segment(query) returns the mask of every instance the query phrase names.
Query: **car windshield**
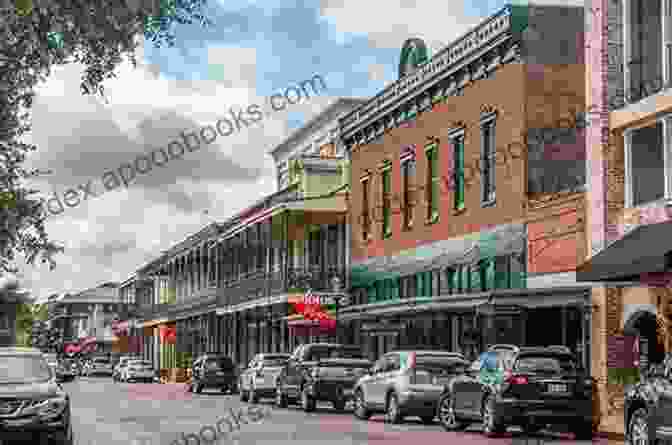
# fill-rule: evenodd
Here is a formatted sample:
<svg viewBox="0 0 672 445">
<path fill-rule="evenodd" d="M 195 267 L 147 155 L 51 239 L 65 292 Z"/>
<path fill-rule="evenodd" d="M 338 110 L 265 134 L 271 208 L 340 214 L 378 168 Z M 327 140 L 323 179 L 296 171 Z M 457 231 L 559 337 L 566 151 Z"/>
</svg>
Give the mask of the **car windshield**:
<svg viewBox="0 0 672 445">
<path fill-rule="evenodd" d="M 234 365 L 231 359 L 227 357 L 223 357 L 219 358 L 213 358 L 207 360 L 205 366 L 207 370 L 229 370 L 234 368 Z"/>
<path fill-rule="evenodd" d="M 133 362 L 129 362 L 129 367 L 135 369 L 143 369 L 141 370 L 153 369 L 152 365 L 150 362 L 144 361 L 131 361 Z"/>
<path fill-rule="evenodd" d="M 324 348 L 313 348 L 310 353 L 310 360 L 321 360 L 330 358 L 345 359 L 362 359 L 363 356 L 359 348 L 342 347 L 328 347 Z"/>
<path fill-rule="evenodd" d="M 514 369 L 521 372 L 534 372 L 551 373 L 570 372 L 576 370 L 576 365 L 572 357 L 564 356 L 539 355 L 537 356 L 524 356 L 519 358 Z"/>
<path fill-rule="evenodd" d="M 285 364 L 288 360 L 289 356 L 264 356 L 263 359 L 263 365 L 266 366 L 281 366 Z"/>
<path fill-rule="evenodd" d="M 50 380 L 51 376 L 49 366 L 46 361 L 42 357 L 35 355 L 18 355 L 14 356 L 0 356 L 0 384 L 39 382 Z"/>
<path fill-rule="evenodd" d="M 415 360 L 415 369 L 427 371 L 433 374 L 441 374 L 453 371 L 456 365 L 464 363 L 462 361 L 456 360 L 456 356 L 446 355 L 431 355 L 427 354 L 425 355 L 417 354 Z"/>
</svg>

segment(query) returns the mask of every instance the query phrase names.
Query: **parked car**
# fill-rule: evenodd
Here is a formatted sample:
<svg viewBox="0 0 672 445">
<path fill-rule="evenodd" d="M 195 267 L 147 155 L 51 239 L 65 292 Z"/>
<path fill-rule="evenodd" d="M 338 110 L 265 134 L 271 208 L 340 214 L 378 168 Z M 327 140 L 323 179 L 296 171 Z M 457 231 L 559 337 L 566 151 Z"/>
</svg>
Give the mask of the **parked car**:
<svg viewBox="0 0 672 445">
<path fill-rule="evenodd" d="M 110 359 L 105 357 L 98 357 L 93 359 L 87 370 L 86 376 L 102 375 L 106 375 L 113 376 L 113 367 L 112 363 Z"/>
<path fill-rule="evenodd" d="M 469 364 L 461 353 L 442 351 L 395 351 L 386 354 L 377 361 L 369 373 L 358 381 L 355 387 L 355 417 L 365 420 L 377 412 L 385 413 L 385 420 L 390 423 L 399 423 L 407 416 L 417 416 L 426 424 L 431 424 L 434 420 L 438 401 L 445 385 L 454 377 L 463 373 Z"/>
<path fill-rule="evenodd" d="M 122 371 L 125 367 L 129 360 L 141 360 L 141 358 L 136 356 L 127 355 L 120 357 L 119 362 L 114 366 L 113 371 L 112 377 L 114 381 L 120 381 Z"/>
<path fill-rule="evenodd" d="M 241 401 L 249 401 L 256 404 L 260 398 L 275 396 L 276 383 L 277 377 L 290 356 L 290 354 L 282 354 L 257 354 L 249 364 L 246 369 L 241 372 L 239 380 L 239 389 Z"/>
<path fill-rule="evenodd" d="M 585 371 L 578 368 L 573 354 L 566 347 L 520 347 L 513 355 L 506 351 L 487 351 L 471 364 L 464 374 L 454 378 L 447 384 L 439 401 L 439 420 L 446 430 L 461 430 L 473 421 L 483 423 L 483 432 L 490 437 L 504 432 L 509 425 L 521 426 L 527 433 L 533 433 L 550 424 L 568 426 L 580 441 L 592 438 L 592 389 L 593 381 Z"/>
<path fill-rule="evenodd" d="M 2 422 L 0 438 L 5 442 L 30 443 L 53 443 L 63 445 L 70 445 L 74 444 L 71 416 L 70 397 L 56 381 L 54 373 L 41 352 L 37 349 L 0 347 L 0 415 Z"/>
<path fill-rule="evenodd" d="M 321 400 L 331 401 L 337 409 L 342 409 L 348 399 L 352 398 L 352 389 L 359 375 L 363 375 L 366 368 L 370 367 L 371 363 L 364 359 L 359 346 L 330 343 L 313 343 L 298 346 L 279 374 L 275 397 L 275 402 L 278 407 L 285 407 L 291 403 L 296 403 L 300 401 L 304 410 L 309 411 L 314 410 L 316 401 Z"/>
<path fill-rule="evenodd" d="M 72 361 L 68 360 L 62 360 L 57 363 L 55 369 L 56 375 L 58 380 L 62 382 L 70 382 L 74 380 L 77 376 L 77 372 L 75 367 Z"/>
<path fill-rule="evenodd" d="M 210 388 L 218 388 L 223 392 L 230 391 L 233 395 L 237 390 L 238 375 L 236 366 L 234 362 L 230 357 L 220 354 L 206 354 L 201 356 L 193 363 L 192 370 L 192 381 L 190 386 L 190 390 L 197 393 L 201 393 L 203 389 Z"/>
<path fill-rule="evenodd" d="M 121 372 L 120 379 L 123 382 L 139 382 L 152 383 L 156 378 L 156 373 L 151 362 L 146 360 L 136 360 L 128 360 Z"/>
<path fill-rule="evenodd" d="M 644 379 L 630 388 L 625 394 L 624 417 L 626 428 L 626 443 L 640 445 L 652 445 L 657 443 L 666 444 L 672 440 L 672 354 L 668 352 L 662 364 L 652 366 Z"/>
</svg>

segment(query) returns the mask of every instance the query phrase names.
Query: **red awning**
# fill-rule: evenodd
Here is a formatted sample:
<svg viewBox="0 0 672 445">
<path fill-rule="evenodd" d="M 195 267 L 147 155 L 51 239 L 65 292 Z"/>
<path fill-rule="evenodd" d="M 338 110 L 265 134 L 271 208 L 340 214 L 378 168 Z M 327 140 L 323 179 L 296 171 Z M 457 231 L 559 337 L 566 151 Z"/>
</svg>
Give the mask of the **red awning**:
<svg viewBox="0 0 672 445">
<path fill-rule="evenodd" d="M 333 333 L 336 328 L 336 321 L 332 319 L 327 319 L 325 320 L 300 320 L 288 321 L 288 326 L 292 335 L 298 336 L 321 335 Z"/>
<path fill-rule="evenodd" d="M 70 343 L 65 345 L 64 349 L 65 353 L 70 354 L 78 353 L 80 352 L 82 348 L 79 344 L 75 343 Z"/>
</svg>

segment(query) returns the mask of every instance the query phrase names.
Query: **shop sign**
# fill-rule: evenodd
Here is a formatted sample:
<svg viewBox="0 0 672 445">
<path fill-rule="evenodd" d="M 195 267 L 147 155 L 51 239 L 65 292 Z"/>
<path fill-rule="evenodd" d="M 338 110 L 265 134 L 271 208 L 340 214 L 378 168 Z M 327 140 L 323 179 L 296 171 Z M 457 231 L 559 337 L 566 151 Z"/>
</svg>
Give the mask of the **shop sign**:
<svg viewBox="0 0 672 445">
<path fill-rule="evenodd" d="M 636 338 L 632 336 L 613 335 L 608 337 L 607 352 L 607 367 L 617 369 L 634 368 L 636 359 L 635 354 L 636 347 L 634 345 Z"/>
</svg>

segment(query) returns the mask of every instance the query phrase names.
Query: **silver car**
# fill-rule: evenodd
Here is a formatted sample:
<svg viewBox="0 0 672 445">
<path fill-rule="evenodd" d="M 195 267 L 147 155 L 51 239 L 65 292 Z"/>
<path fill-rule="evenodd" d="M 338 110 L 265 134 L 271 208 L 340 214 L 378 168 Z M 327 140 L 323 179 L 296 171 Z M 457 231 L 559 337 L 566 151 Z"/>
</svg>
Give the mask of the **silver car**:
<svg viewBox="0 0 672 445">
<path fill-rule="evenodd" d="M 149 361 L 143 360 L 129 360 L 121 371 L 121 381 L 126 382 L 137 382 L 139 381 L 149 383 L 153 382 L 155 379 L 155 372 L 153 368 L 153 364 Z"/>
<path fill-rule="evenodd" d="M 241 374 L 239 383 L 240 397 L 241 401 L 249 401 L 256 404 L 260 398 L 265 397 L 271 398 L 275 397 L 276 385 L 276 380 L 286 362 L 288 361 L 290 354 L 279 353 L 277 354 L 257 354 Z"/>
<path fill-rule="evenodd" d="M 93 359 L 87 371 L 87 376 L 100 375 L 104 375 L 113 376 L 113 367 L 112 362 L 107 358 L 99 357 Z"/>
<path fill-rule="evenodd" d="M 360 419 L 367 419 L 376 412 L 385 413 L 385 421 L 391 423 L 400 423 L 405 416 L 418 416 L 426 424 L 433 423 L 437 410 L 437 404 L 445 385 L 456 375 L 468 365 L 462 354 L 444 351 L 394 351 L 386 354 L 378 360 L 368 374 L 360 379 L 354 387 L 355 416 Z"/>
</svg>

